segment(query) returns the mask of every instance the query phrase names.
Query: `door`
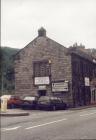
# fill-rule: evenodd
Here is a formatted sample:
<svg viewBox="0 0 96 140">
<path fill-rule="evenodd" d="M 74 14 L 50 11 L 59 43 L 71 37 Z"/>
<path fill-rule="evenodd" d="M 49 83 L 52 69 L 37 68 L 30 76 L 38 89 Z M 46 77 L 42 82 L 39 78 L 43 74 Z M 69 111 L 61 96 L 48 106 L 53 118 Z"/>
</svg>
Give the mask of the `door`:
<svg viewBox="0 0 96 140">
<path fill-rule="evenodd" d="M 38 93 L 39 97 L 42 96 L 46 96 L 46 90 L 39 90 Z"/>
</svg>

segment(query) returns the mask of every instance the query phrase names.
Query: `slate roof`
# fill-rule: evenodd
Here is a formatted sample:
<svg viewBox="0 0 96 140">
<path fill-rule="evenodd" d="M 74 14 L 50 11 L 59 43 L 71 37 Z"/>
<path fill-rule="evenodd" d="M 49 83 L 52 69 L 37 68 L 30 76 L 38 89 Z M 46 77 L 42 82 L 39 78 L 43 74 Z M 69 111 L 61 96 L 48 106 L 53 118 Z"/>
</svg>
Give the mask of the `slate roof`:
<svg viewBox="0 0 96 140">
<path fill-rule="evenodd" d="M 68 47 L 68 52 L 71 54 L 75 54 L 85 59 L 88 59 L 86 60 L 93 62 L 91 63 L 96 63 L 96 58 L 91 55 L 91 53 L 89 54 L 86 52 L 81 50 L 77 47 L 70 47 L 69 49 Z"/>
</svg>

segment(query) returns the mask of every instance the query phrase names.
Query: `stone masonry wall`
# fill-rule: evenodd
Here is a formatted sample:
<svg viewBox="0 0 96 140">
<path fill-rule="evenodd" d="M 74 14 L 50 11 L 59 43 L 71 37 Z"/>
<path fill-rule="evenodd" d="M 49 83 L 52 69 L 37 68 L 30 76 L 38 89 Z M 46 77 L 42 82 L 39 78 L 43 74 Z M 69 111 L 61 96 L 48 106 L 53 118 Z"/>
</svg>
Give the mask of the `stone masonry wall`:
<svg viewBox="0 0 96 140">
<path fill-rule="evenodd" d="M 29 95 L 36 95 L 38 90 L 38 87 L 34 86 L 33 81 L 33 61 L 44 60 L 51 60 L 51 80 L 53 81 L 62 80 L 66 80 L 70 82 L 70 92 L 65 95 L 69 102 L 72 102 L 72 86 L 71 88 L 72 83 L 72 79 L 71 64 L 71 57 L 67 52 L 67 48 L 66 48 L 58 43 L 46 37 L 38 37 L 35 39 L 30 43 L 16 55 L 15 64 L 15 94 L 24 95 L 28 94 Z M 47 94 L 52 94 L 51 89 L 51 85 L 47 86 Z"/>
</svg>

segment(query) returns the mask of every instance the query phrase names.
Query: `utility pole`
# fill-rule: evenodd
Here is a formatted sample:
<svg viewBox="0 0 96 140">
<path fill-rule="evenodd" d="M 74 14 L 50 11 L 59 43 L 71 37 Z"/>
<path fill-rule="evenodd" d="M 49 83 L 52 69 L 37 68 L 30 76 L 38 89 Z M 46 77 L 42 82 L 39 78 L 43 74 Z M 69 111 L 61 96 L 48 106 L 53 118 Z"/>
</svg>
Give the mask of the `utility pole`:
<svg viewBox="0 0 96 140">
<path fill-rule="evenodd" d="M 2 54 L 1 45 L 0 48 L 0 79 L 1 91 L 1 95 L 3 91 L 3 85 L 2 85 L 4 80 L 3 79 L 3 68 L 2 63 L 3 65 L 2 58 Z"/>
<path fill-rule="evenodd" d="M 2 85 L 4 85 L 4 81 L 3 72 L 1 72 L 1 94 L 3 95 L 4 90 L 4 86 Z"/>
</svg>

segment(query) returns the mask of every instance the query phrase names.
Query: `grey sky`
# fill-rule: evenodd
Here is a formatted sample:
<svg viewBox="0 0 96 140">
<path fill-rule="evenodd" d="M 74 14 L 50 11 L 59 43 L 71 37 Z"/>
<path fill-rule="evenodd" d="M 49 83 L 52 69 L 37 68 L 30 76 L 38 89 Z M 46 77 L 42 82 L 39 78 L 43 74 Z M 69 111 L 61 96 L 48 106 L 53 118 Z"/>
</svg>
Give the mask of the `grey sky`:
<svg viewBox="0 0 96 140">
<path fill-rule="evenodd" d="M 79 45 L 81 43 L 87 47 L 85 48 L 96 48 L 96 0 L 1 0 L 1 45 L 4 46 L 14 47 L 18 48 L 22 48 L 35 38 L 37 35 L 37 31 L 42 25 L 47 31 L 47 36 L 52 39 L 67 47 L 74 44 L 76 41 Z"/>
</svg>

